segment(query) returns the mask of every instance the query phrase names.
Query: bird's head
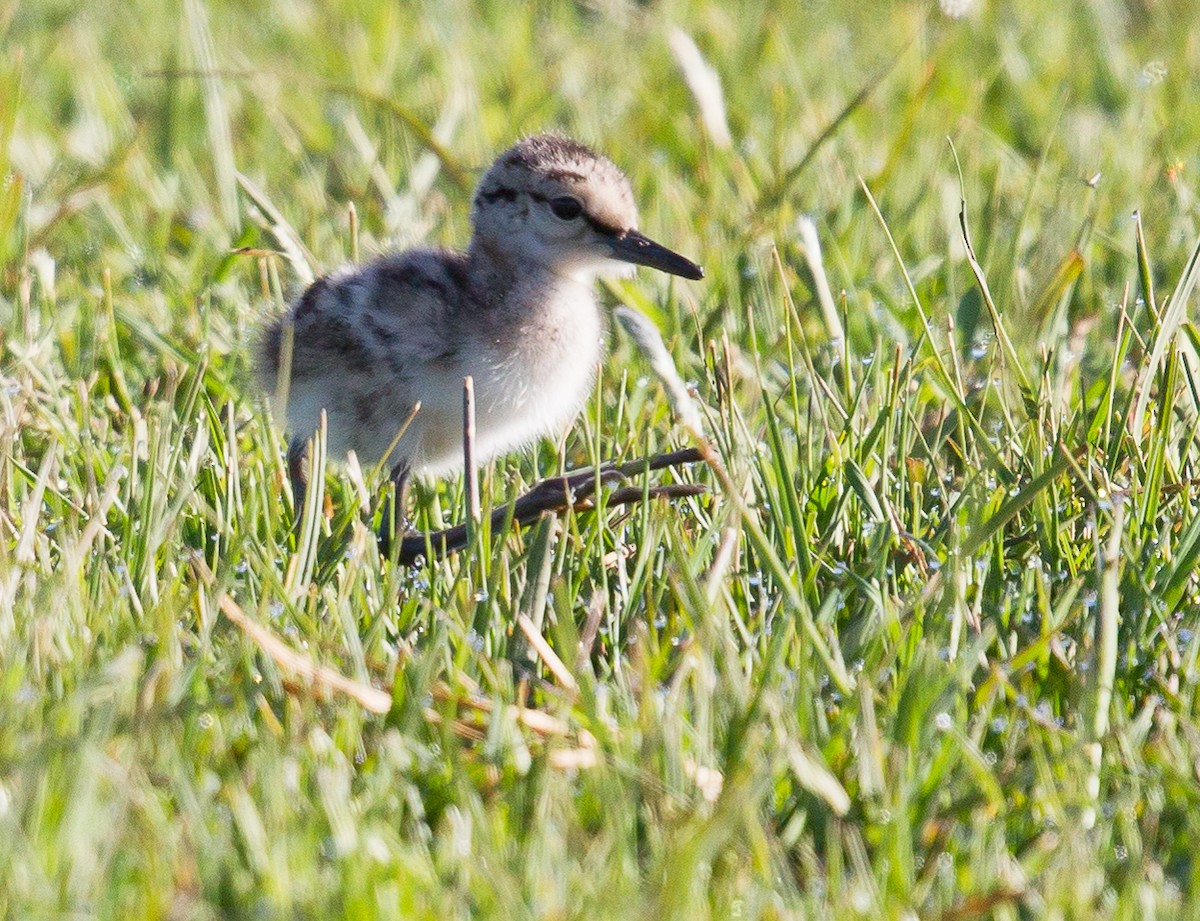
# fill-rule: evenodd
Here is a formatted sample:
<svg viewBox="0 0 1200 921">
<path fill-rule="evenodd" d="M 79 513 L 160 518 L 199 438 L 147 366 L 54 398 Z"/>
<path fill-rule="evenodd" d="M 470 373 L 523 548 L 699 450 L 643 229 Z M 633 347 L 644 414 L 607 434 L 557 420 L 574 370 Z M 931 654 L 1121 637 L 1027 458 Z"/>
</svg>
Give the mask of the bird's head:
<svg viewBox="0 0 1200 921">
<path fill-rule="evenodd" d="M 524 139 L 503 153 L 485 174 L 475 194 L 472 215 L 476 245 L 495 253 L 510 253 L 544 265 L 561 274 L 587 278 L 603 274 L 627 274 L 633 265 L 643 265 L 696 281 L 704 276 L 700 266 L 638 232 L 638 211 L 626 176 L 609 160 L 574 140 L 552 135 L 540 135 Z"/>
</svg>

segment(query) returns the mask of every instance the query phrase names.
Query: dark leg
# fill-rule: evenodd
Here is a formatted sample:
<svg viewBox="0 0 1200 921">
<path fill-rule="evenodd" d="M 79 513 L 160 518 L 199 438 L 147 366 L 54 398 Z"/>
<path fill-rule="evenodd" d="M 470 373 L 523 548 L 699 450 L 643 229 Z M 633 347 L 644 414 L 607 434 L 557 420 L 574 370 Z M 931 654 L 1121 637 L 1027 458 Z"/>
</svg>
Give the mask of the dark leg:
<svg viewBox="0 0 1200 921">
<path fill-rule="evenodd" d="M 544 480 L 512 502 L 511 521 L 520 528 L 531 525 L 547 511 L 563 512 L 568 509 L 585 510 L 593 508 L 597 474 L 593 468 Z M 396 537 L 399 542 L 396 559 L 407 566 L 430 554 L 436 559 L 457 552 L 468 545 L 470 532 L 464 523 L 436 532 L 425 533 L 405 530 L 397 522 Z M 703 459 L 697 451 L 687 449 L 621 465 L 602 467 L 599 474 L 600 481 L 613 483 L 641 473 L 688 464 Z M 639 503 L 647 496 L 678 499 L 696 496 L 705 492 L 705 487 L 695 484 L 673 484 L 647 487 L 629 486 L 615 489 L 608 495 L 607 503 L 609 507 Z M 509 519 L 510 509 L 505 506 L 492 512 L 491 525 L 494 531 L 500 530 Z M 381 536 L 381 546 L 387 553 L 392 545 Z"/>
<path fill-rule="evenodd" d="M 391 508 L 384 511 L 378 536 L 380 547 L 384 555 L 388 554 L 394 538 L 400 538 L 408 532 L 407 510 L 410 476 L 410 468 L 404 463 L 396 465 L 391 471 L 390 480 L 393 485 L 393 494 Z"/>
<path fill-rule="evenodd" d="M 309 467 L 309 441 L 298 436 L 293 436 L 289 443 L 287 455 L 288 472 L 293 495 L 295 521 L 297 525 L 302 517 L 308 485 Z"/>
<path fill-rule="evenodd" d="M 410 482 L 410 469 L 407 464 L 398 464 L 391 470 L 390 479 L 393 485 L 393 503 L 391 515 L 394 534 L 402 534 L 408 529 L 408 520 L 407 511 Z"/>
</svg>

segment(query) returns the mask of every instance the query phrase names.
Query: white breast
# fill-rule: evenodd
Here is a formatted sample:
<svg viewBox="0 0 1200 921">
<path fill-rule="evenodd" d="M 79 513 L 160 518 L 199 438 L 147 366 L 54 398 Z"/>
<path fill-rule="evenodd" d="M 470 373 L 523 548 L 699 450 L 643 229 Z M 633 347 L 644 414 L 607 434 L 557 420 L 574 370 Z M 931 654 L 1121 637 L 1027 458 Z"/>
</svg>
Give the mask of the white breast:
<svg viewBox="0 0 1200 921">
<path fill-rule="evenodd" d="M 483 336 L 465 348 L 461 359 L 442 386 L 432 389 L 422 400 L 422 447 L 417 465 L 421 474 L 436 475 L 461 468 L 461 380 L 467 373 L 473 377 L 476 396 L 476 459 L 481 462 L 528 444 L 543 436 L 560 434 L 575 420 L 593 386 L 602 352 L 602 321 L 591 287 L 565 281 L 551 293 L 540 291 L 538 309 L 526 313 L 516 334 Z"/>
</svg>

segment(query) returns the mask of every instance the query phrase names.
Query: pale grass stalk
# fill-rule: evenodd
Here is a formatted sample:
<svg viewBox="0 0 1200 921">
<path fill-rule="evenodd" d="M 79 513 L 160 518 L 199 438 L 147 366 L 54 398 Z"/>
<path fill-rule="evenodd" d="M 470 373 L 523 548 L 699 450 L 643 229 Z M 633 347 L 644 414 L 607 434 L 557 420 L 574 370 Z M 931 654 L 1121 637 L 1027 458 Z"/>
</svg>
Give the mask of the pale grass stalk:
<svg viewBox="0 0 1200 921">
<path fill-rule="evenodd" d="M 517 620 L 518 625 L 534 651 L 564 689 L 572 693 L 578 691 L 578 683 L 565 664 L 526 615 L 520 614 Z"/>
<path fill-rule="evenodd" d="M 671 27 L 668 37 L 668 44 L 690 90 L 696 100 L 706 131 L 715 145 L 722 149 L 728 149 L 732 143 L 720 77 L 716 69 L 707 61 L 691 36 L 678 27 Z"/>
<path fill-rule="evenodd" d="M 820 242 L 815 221 L 809 215 L 802 215 L 796 222 L 804 257 L 813 280 L 822 314 L 829 337 L 836 341 L 845 342 L 845 334 L 825 270 Z"/>
</svg>

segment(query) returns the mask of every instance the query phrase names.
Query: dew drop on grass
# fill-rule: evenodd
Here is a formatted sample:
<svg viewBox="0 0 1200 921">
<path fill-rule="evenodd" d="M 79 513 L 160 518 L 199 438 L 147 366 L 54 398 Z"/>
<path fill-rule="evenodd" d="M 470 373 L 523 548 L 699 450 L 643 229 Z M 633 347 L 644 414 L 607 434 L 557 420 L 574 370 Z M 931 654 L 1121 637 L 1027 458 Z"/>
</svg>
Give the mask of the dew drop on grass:
<svg viewBox="0 0 1200 921">
<path fill-rule="evenodd" d="M 1144 89 L 1162 82 L 1168 74 L 1168 67 L 1163 61 L 1153 60 L 1146 63 L 1139 72 L 1135 80 L 1137 88 Z"/>
<path fill-rule="evenodd" d="M 475 602 L 480 603 L 488 601 L 490 596 L 486 588 L 481 588 L 475 592 L 473 596 Z"/>
<path fill-rule="evenodd" d="M 471 649 L 477 653 L 482 652 L 484 645 L 484 638 L 472 628 L 466 635 L 466 640 Z"/>
<path fill-rule="evenodd" d="M 975 0 L 939 0 L 939 7 L 943 14 L 952 19 L 960 19 L 967 15 L 975 4 Z"/>
<path fill-rule="evenodd" d="M 663 614 L 659 614 L 654 617 L 652 622 L 654 627 L 658 630 L 661 630 L 665 628 L 667 624 L 667 617 Z"/>
</svg>

